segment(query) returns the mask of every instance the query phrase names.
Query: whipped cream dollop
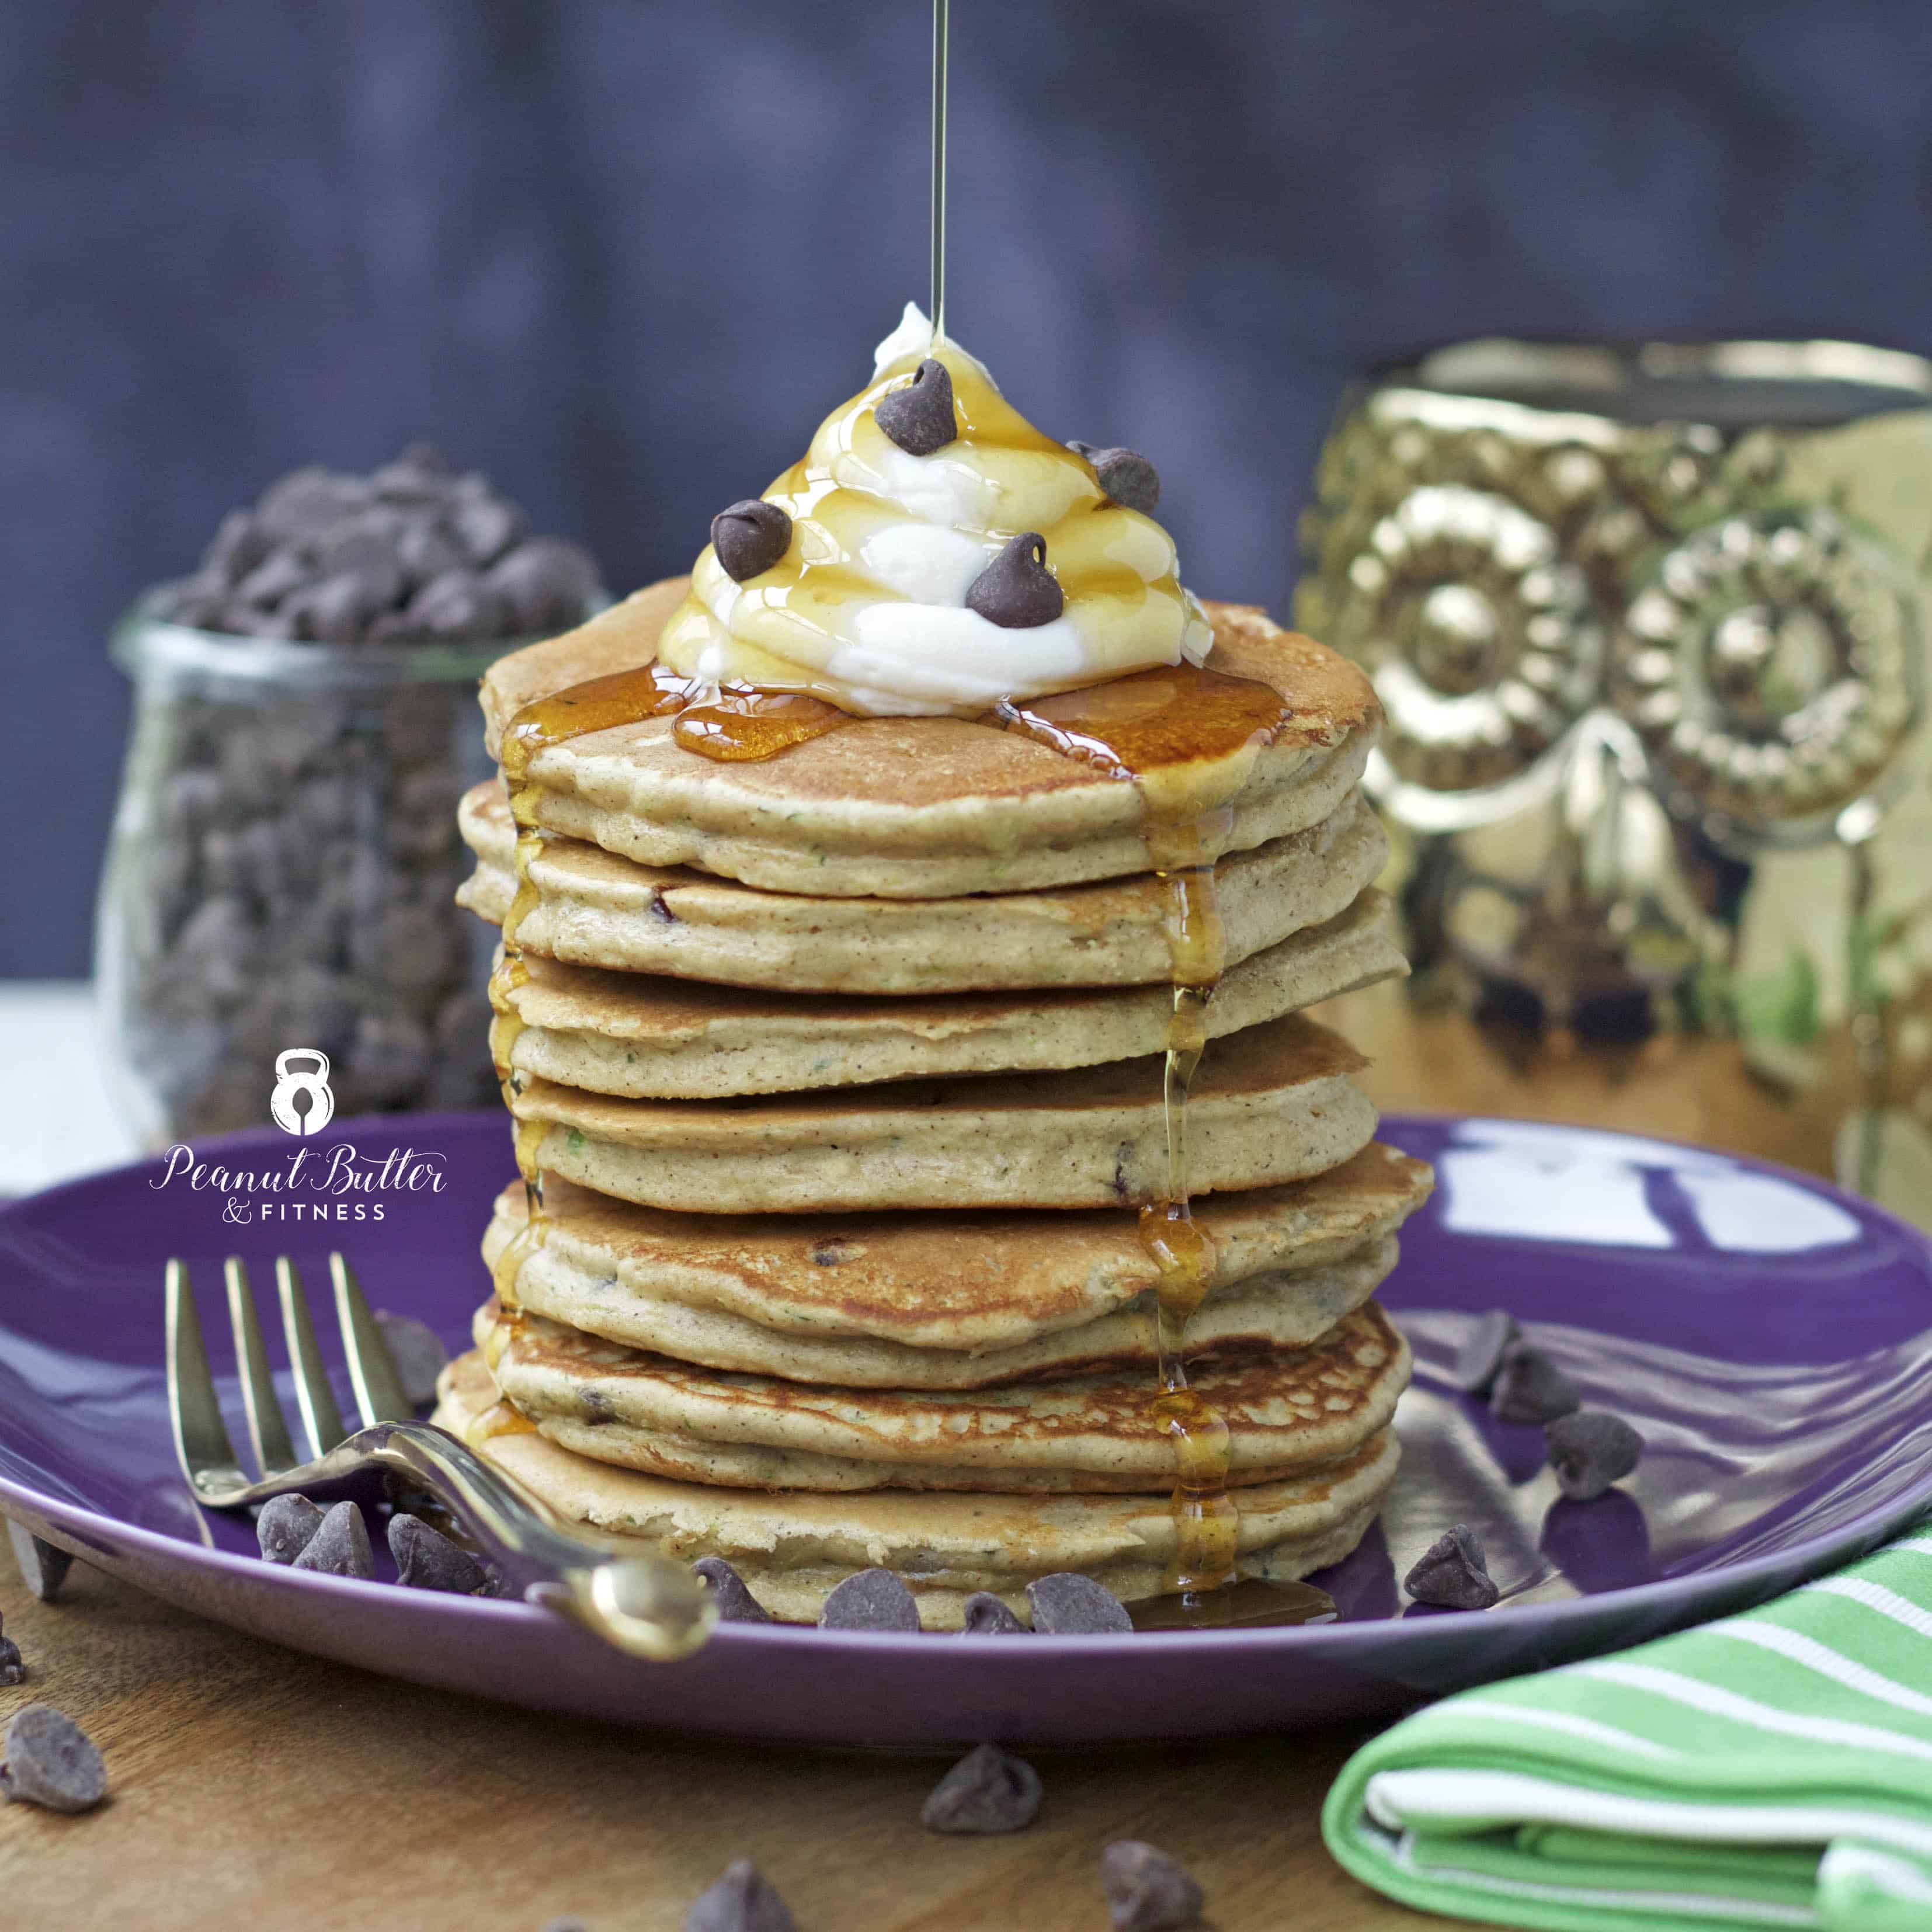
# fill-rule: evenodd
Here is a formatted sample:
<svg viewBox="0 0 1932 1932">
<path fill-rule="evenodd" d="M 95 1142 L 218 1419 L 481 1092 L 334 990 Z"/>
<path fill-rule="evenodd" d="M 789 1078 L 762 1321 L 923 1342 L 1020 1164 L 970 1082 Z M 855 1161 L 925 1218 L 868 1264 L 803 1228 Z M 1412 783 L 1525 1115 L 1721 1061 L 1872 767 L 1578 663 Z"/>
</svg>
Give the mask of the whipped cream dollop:
<svg viewBox="0 0 1932 1932">
<path fill-rule="evenodd" d="M 1212 632 L 1198 603 L 1178 582 L 1174 544 L 1153 518 L 1108 500 L 1087 458 L 1034 428 L 1004 400 L 986 368 L 908 304 L 901 324 L 878 346 L 873 382 L 821 424 L 805 458 L 764 493 L 791 519 L 790 542 L 776 564 L 742 582 L 734 581 L 708 545 L 694 564 L 691 592 L 661 634 L 658 658 L 674 672 L 705 682 L 808 692 L 851 712 L 873 715 L 978 715 L 1004 699 L 1031 698 L 1207 655 Z M 997 624 L 966 605 L 967 591 L 1015 536 L 1028 531 L 1045 538 L 1045 563 L 1064 595 L 1060 616 L 1024 628 Z M 942 363 L 952 381 L 957 434 L 930 454 L 914 454 L 888 437 L 874 414 L 882 398 L 908 383 L 928 357 Z"/>
</svg>

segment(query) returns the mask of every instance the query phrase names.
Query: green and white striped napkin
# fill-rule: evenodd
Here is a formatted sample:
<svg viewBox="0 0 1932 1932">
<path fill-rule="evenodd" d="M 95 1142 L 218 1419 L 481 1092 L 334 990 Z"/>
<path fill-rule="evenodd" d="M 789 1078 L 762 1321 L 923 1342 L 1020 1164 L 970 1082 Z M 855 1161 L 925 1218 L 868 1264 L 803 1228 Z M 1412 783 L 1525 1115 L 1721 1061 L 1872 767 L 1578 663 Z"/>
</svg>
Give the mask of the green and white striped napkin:
<svg viewBox="0 0 1932 1932">
<path fill-rule="evenodd" d="M 1488 1922 L 1550 1928 L 1826 1928 L 1828 1932 L 1927 1932 L 1932 1926 L 1932 1534 L 1920 1532 L 1850 1568 L 1750 1612 L 1605 1658 L 1492 1685 L 1450 1698 L 1400 1723 L 1360 1750 L 1338 1778 L 1324 1811 L 1324 1836 L 1334 1856 L 1364 1882 L 1412 1905 Z"/>
</svg>

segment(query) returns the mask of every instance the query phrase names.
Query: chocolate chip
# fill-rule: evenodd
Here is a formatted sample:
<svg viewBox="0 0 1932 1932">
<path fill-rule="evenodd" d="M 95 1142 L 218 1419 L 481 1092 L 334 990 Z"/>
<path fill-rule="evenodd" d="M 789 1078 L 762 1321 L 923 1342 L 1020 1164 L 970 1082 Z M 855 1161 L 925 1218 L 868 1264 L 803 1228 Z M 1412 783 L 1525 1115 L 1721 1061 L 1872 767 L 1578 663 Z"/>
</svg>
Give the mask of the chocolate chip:
<svg viewBox="0 0 1932 1932">
<path fill-rule="evenodd" d="M 966 607 L 1000 628 L 1031 628 L 1049 623 L 1063 614 L 1065 598 L 1058 581 L 1045 566 L 1046 544 L 1040 532 L 1024 532 L 1010 540 L 968 588 Z"/>
<path fill-rule="evenodd" d="M 922 362 L 908 384 L 888 392 L 875 405 L 874 416 L 880 428 L 894 444 L 915 456 L 927 456 L 956 439 L 953 386 L 950 373 L 940 362 L 929 358 Z"/>
<path fill-rule="evenodd" d="M 506 600 L 514 612 L 518 632 L 533 635 L 572 627 L 583 622 L 600 589 L 596 566 L 588 552 L 580 545 L 558 538 L 539 538 L 522 542 L 490 568 L 485 584 Z"/>
<path fill-rule="evenodd" d="M 493 640 L 508 635 L 512 624 L 506 602 L 468 572 L 459 568 L 431 580 L 412 597 L 404 614 L 416 635 L 428 639 L 456 641 Z"/>
<path fill-rule="evenodd" d="M 1150 516 L 1157 506 L 1161 491 L 1158 473 L 1149 460 L 1130 448 L 1118 446 L 1098 448 L 1075 439 L 1068 446 L 1087 459 L 1096 472 L 1101 488 L 1112 502 Z"/>
<path fill-rule="evenodd" d="M 57 1599 L 74 1560 L 70 1553 L 34 1536 L 20 1525 L 9 1520 L 8 1528 L 13 1554 L 22 1580 L 31 1593 L 40 1601 L 51 1604 Z"/>
<path fill-rule="evenodd" d="M 1204 1906 L 1204 1895 L 1198 1883 L 1176 1861 L 1144 1841 L 1123 1840 L 1107 1845 L 1100 1856 L 1101 1881 L 1114 1932 L 1173 1932 L 1198 1923 Z"/>
<path fill-rule="evenodd" d="M 402 1514 L 391 1516 L 387 1528 L 387 1542 L 396 1564 L 398 1582 L 407 1587 L 458 1594 L 475 1594 L 488 1584 L 489 1576 L 479 1561 L 418 1516 Z"/>
<path fill-rule="evenodd" d="M 268 487 L 258 502 L 256 515 L 262 530 L 277 542 L 313 538 L 368 502 L 374 494 L 370 484 L 364 478 L 335 474 L 317 466 L 309 466 L 289 473 Z"/>
<path fill-rule="evenodd" d="M 1473 1395 L 1486 1397 L 1490 1394 L 1508 1349 L 1520 1338 L 1520 1330 L 1514 1317 L 1504 1310 L 1494 1310 L 1479 1317 L 1459 1349 L 1448 1376 L 1454 1385 Z"/>
<path fill-rule="evenodd" d="M 712 544 L 721 567 L 735 581 L 743 583 L 774 567 L 785 555 L 791 538 L 791 518 L 781 506 L 760 500 L 747 498 L 734 503 L 714 517 L 711 526 Z"/>
<path fill-rule="evenodd" d="M 24 1682 L 27 1673 L 20 1650 L 13 1640 L 0 1635 L 0 1686 L 12 1687 Z"/>
<path fill-rule="evenodd" d="M 734 1568 L 728 1561 L 714 1556 L 698 1558 L 692 1567 L 706 1581 L 718 1606 L 720 1621 L 729 1622 L 770 1623 L 770 1614 L 758 1603 Z"/>
<path fill-rule="evenodd" d="M 308 581 L 308 569 L 299 552 L 291 546 L 274 550 L 240 581 L 236 593 L 244 603 L 264 608 L 275 606 Z"/>
<path fill-rule="evenodd" d="M 780 1895 L 749 1858 L 734 1860 L 722 1876 L 690 1904 L 683 1918 L 683 1932 L 796 1932 L 795 1920 Z"/>
<path fill-rule="evenodd" d="M 366 1526 L 359 1508 L 353 1502 L 344 1501 L 328 1509 L 312 1538 L 290 1566 L 294 1569 L 332 1576 L 368 1578 L 374 1576 L 373 1554 Z"/>
<path fill-rule="evenodd" d="M 458 544 L 473 565 L 480 567 L 494 562 L 522 536 L 526 522 L 521 509 L 491 493 L 480 478 L 466 479 L 446 514 L 449 529 Z"/>
<path fill-rule="evenodd" d="M 1562 1372 L 1542 1352 L 1526 1342 L 1511 1343 L 1505 1350 L 1494 1381 L 1490 1405 L 1492 1412 L 1499 1420 L 1544 1424 L 1580 1407 L 1581 1396 Z"/>
<path fill-rule="evenodd" d="M 100 1802 L 107 1790 L 105 1767 L 99 1750 L 75 1722 L 50 1706 L 34 1702 L 19 1710 L 8 1726 L 4 1742 L 4 1767 L 0 1767 L 0 1795 L 11 1801 L 34 1803 L 56 1811 L 73 1814 L 89 1810 Z"/>
<path fill-rule="evenodd" d="M 1064 1635 L 1130 1632 L 1133 1626 L 1125 1606 L 1111 1592 L 1088 1577 L 1076 1573 L 1056 1573 L 1041 1578 L 1026 1586 L 1035 1633 Z"/>
<path fill-rule="evenodd" d="M 296 639 L 333 644 L 350 644 L 359 640 L 370 616 L 388 600 L 359 574 L 346 573 L 324 578 L 291 593 L 280 608 Z"/>
<path fill-rule="evenodd" d="M 1028 1634 L 1028 1628 L 1002 1599 L 989 1592 L 971 1592 L 964 1604 L 962 1634 L 964 1635 L 997 1636 Z"/>
<path fill-rule="evenodd" d="M 1488 1609 L 1498 1600 L 1500 1592 L 1487 1572 L 1483 1545 L 1475 1531 L 1468 1524 L 1458 1524 L 1432 1544 L 1412 1568 L 1404 1580 L 1404 1588 L 1417 1601 L 1436 1606 L 1464 1610 Z"/>
<path fill-rule="evenodd" d="M 922 1807 L 921 1821 L 931 1831 L 951 1834 L 997 1834 L 1019 1831 L 1031 1823 L 1039 1812 L 1043 1792 L 1040 1778 L 1031 1766 L 986 1742 L 958 1762 L 937 1784 Z"/>
<path fill-rule="evenodd" d="M 1580 1409 L 1550 1421 L 1545 1430 L 1548 1460 L 1564 1496 L 1574 1502 L 1589 1502 L 1599 1497 L 1636 1467 L 1645 1445 L 1642 1434 L 1620 1418 L 1604 1411 Z"/>
<path fill-rule="evenodd" d="M 827 1594 L 819 1619 L 820 1628 L 874 1631 L 917 1631 L 921 1625 L 915 1599 L 903 1581 L 890 1569 L 874 1567 L 846 1577 Z"/>
<path fill-rule="evenodd" d="M 203 555 L 201 573 L 230 587 L 237 584 L 266 557 L 274 541 L 248 511 L 238 509 L 226 514 Z"/>
<path fill-rule="evenodd" d="M 439 1377 L 450 1359 L 447 1348 L 434 1330 L 420 1320 L 386 1311 L 377 1311 L 374 1318 L 386 1345 L 406 1400 L 416 1406 L 424 1406 L 436 1398 Z"/>
<path fill-rule="evenodd" d="M 313 1540 L 324 1520 L 325 1512 L 308 1498 L 298 1493 L 274 1497 L 263 1505 L 256 1522 L 262 1556 L 272 1563 L 292 1565 Z"/>
<path fill-rule="evenodd" d="M 466 556 L 438 521 L 420 518 L 407 524 L 398 537 L 394 558 L 410 586 L 416 589 L 442 574 L 465 568 Z"/>
</svg>

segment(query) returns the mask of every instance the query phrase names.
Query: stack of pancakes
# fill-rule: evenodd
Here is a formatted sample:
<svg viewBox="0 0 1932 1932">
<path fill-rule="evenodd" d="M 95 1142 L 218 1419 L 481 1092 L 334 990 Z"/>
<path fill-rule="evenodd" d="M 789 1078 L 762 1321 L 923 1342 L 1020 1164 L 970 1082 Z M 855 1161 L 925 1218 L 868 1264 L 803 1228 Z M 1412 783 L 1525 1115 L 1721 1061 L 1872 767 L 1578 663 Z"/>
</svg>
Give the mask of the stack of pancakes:
<svg viewBox="0 0 1932 1932">
<path fill-rule="evenodd" d="M 1153 873 L 1142 789 L 1013 731 L 953 718 L 863 719 L 763 760 L 722 764 L 679 746 L 668 716 L 553 742 L 530 763 L 518 830 L 500 784 L 469 796 L 461 827 L 478 862 L 463 902 L 514 933 L 521 971 L 500 977 L 496 1042 L 525 1174 L 543 1176 L 534 1220 L 521 1180 L 503 1190 L 484 1244 L 498 1289 L 446 1381 L 440 1415 L 566 1520 L 687 1558 L 724 1556 L 775 1616 L 808 1622 L 844 1576 L 878 1564 L 904 1576 L 929 1628 L 956 1627 L 968 1594 L 990 1589 L 1023 1610 L 1029 1580 L 1076 1569 L 1130 1600 L 1162 1592 L 1177 1551 L 1174 1444 L 1154 1420 L 1157 1264 L 1138 1236 L 1136 1209 L 1168 1191 L 1163 1064 L 1172 1005 L 1172 885 Z M 1375 878 L 1384 840 L 1357 788 L 1376 716 L 1366 685 L 1344 662 L 1246 609 L 1208 605 L 1217 640 L 1209 668 L 1270 682 L 1290 700 L 1293 727 L 1244 760 L 1210 832 L 1227 953 L 1188 1118 L 1190 1187 L 1214 1254 L 1205 1298 L 1186 1331 L 1190 1383 L 1227 1421 L 1242 1574 L 1286 1580 L 1340 1559 L 1364 1534 L 1394 1473 L 1391 1414 L 1408 1367 L 1402 1342 L 1370 1298 L 1396 1258 L 1395 1229 L 1427 1192 L 1427 1169 L 1378 1143 L 1352 1050 L 1298 1010 L 1403 968 Z M 682 581 L 644 591 L 578 631 L 506 658 L 484 687 L 492 746 L 524 705 L 646 662 Z"/>
</svg>

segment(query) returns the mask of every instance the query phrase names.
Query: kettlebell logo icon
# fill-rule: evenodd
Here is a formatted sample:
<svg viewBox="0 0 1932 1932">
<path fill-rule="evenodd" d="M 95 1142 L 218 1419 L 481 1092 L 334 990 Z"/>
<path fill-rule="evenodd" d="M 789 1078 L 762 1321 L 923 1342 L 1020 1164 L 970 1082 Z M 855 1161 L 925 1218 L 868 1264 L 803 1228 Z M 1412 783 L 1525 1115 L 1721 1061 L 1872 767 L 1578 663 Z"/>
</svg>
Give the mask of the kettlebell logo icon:
<svg viewBox="0 0 1932 1932">
<path fill-rule="evenodd" d="M 270 1110 L 275 1123 L 290 1134 L 307 1137 L 320 1132 L 332 1118 L 335 1102 L 327 1079 L 331 1068 L 328 1057 L 317 1049 L 286 1049 L 278 1054 L 275 1063 L 276 1082 L 270 1097 Z M 312 1067 L 298 1064 L 311 1061 Z"/>
</svg>

